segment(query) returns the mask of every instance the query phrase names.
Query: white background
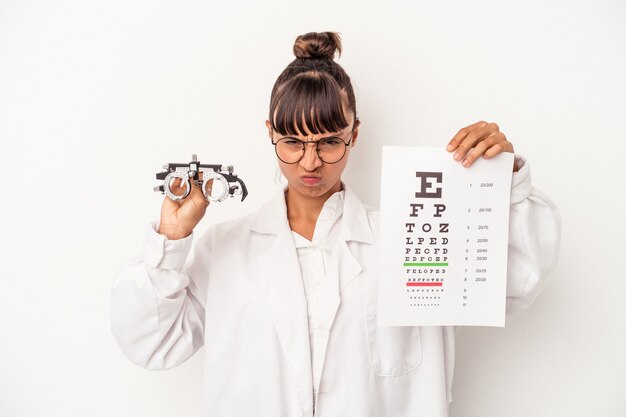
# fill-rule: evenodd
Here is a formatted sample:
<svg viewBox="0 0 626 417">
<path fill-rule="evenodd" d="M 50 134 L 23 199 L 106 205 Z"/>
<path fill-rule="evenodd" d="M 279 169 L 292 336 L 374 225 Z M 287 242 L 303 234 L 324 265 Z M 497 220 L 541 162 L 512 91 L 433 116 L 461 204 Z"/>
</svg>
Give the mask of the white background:
<svg viewBox="0 0 626 417">
<path fill-rule="evenodd" d="M 202 162 L 233 164 L 250 189 L 250 199 L 213 205 L 196 231 L 201 234 L 209 224 L 256 210 L 278 186 L 275 157 L 264 125 L 274 80 L 291 59 L 295 36 L 311 31 L 340 31 L 346 52 L 337 60 L 352 77 L 363 127 L 344 179 L 366 203 L 378 205 L 381 145 L 445 145 L 460 128 L 480 120 L 497 123 L 518 152 L 530 160 L 534 185 L 550 196 L 561 209 L 563 228 L 560 262 L 544 292 L 530 309 L 508 318 L 506 328 L 463 328 L 459 333 L 451 415 L 455 417 L 518 416 L 626 416 L 626 274 L 621 266 L 626 248 L 625 194 L 626 86 L 626 4 L 622 1 L 458 1 L 406 3 L 351 1 L 216 3 L 201 1 L 0 1 L 0 153 L 4 176 L 0 208 L 0 416 L 198 416 L 201 408 L 202 354 L 167 372 L 145 371 L 123 357 L 109 329 L 109 292 L 118 266 L 140 250 L 146 223 L 159 217 L 162 195 L 151 190 L 163 162 L 186 162 L 194 152 Z"/>
</svg>

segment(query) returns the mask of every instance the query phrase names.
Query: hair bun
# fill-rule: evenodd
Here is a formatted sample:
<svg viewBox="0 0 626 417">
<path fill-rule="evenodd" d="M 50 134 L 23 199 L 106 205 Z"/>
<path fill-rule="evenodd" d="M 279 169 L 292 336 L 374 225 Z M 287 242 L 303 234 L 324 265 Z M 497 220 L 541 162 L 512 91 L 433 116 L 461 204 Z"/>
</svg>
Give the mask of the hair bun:
<svg viewBox="0 0 626 417">
<path fill-rule="evenodd" d="M 342 51 L 341 44 L 341 40 L 339 34 L 335 32 L 310 32 L 303 35 L 298 36 L 293 47 L 294 55 L 298 58 L 317 58 L 333 60 L 336 51 L 338 50 L 340 56 Z"/>
</svg>

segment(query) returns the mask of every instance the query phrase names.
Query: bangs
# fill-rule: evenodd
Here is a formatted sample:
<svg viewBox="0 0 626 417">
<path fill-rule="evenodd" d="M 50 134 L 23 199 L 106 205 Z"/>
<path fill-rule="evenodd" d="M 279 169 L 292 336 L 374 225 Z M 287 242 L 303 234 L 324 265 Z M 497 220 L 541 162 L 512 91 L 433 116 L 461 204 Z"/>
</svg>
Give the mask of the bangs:
<svg viewBox="0 0 626 417">
<path fill-rule="evenodd" d="M 286 82 L 276 94 L 270 105 L 270 119 L 272 128 L 282 135 L 305 135 L 307 129 L 314 134 L 336 132 L 348 127 L 350 122 L 347 118 L 342 105 L 345 98 L 336 80 L 330 75 L 319 72 L 306 72 L 298 75 Z"/>
</svg>

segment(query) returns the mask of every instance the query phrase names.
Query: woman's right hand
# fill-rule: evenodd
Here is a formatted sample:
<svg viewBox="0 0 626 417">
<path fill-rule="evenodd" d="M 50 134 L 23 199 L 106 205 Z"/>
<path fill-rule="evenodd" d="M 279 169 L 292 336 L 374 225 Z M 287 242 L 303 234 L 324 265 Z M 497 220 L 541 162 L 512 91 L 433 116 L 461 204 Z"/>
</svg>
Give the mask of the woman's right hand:
<svg viewBox="0 0 626 417">
<path fill-rule="evenodd" d="M 164 198 L 161 211 L 161 215 L 158 233 L 163 234 L 170 240 L 175 240 L 184 238 L 190 235 L 195 227 L 203 217 L 210 202 L 204 195 L 198 183 L 192 179 L 191 182 L 191 190 L 189 194 L 186 198 L 176 201 L 171 200 L 167 195 Z M 171 191 L 176 195 L 182 195 L 185 189 L 180 178 L 176 177 L 171 181 L 170 186 Z M 212 185 L 213 179 L 209 179 L 207 186 L 210 191 Z M 202 171 L 198 174 L 202 180 Z"/>
</svg>

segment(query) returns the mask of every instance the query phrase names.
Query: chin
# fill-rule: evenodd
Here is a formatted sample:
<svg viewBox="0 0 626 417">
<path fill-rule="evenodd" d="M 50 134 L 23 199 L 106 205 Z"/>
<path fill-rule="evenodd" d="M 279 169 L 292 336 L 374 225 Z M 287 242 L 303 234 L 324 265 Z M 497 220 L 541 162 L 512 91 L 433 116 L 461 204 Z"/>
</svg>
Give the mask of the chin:
<svg viewBox="0 0 626 417">
<path fill-rule="evenodd" d="M 300 185 L 298 188 L 301 194 L 309 196 L 316 197 L 320 196 L 328 192 L 329 188 L 329 187 L 322 185 L 309 186 L 305 185 Z"/>
<path fill-rule="evenodd" d="M 329 193 L 333 186 L 325 182 L 315 185 L 298 184 L 297 188 L 300 193 L 306 196 L 313 197 L 319 197 Z"/>
</svg>

